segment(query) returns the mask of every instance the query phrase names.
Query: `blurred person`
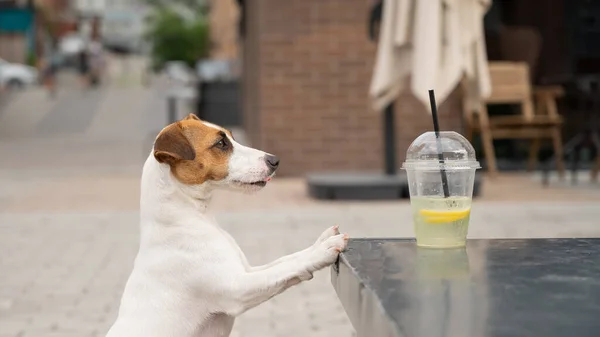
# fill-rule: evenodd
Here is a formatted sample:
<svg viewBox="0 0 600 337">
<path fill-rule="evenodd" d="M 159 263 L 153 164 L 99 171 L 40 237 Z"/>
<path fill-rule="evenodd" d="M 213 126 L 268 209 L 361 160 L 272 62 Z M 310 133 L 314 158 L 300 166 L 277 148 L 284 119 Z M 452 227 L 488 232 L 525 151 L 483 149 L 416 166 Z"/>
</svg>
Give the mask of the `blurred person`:
<svg viewBox="0 0 600 337">
<path fill-rule="evenodd" d="M 58 50 L 58 44 L 56 40 L 52 40 L 49 52 L 41 59 L 40 69 L 42 70 L 42 80 L 44 85 L 47 89 L 51 98 L 54 98 L 56 95 L 56 76 L 60 63 L 60 54 Z"/>
<path fill-rule="evenodd" d="M 90 64 L 89 57 L 88 46 L 87 44 L 82 47 L 77 54 L 78 62 L 78 68 L 80 76 L 80 80 L 83 87 L 85 88 L 89 87 L 90 81 Z"/>
<path fill-rule="evenodd" d="M 97 40 L 99 39 L 95 39 L 90 43 L 88 52 L 89 54 L 90 72 L 89 77 L 90 75 L 89 84 L 95 86 L 99 85 L 101 80 L 101 76 L 103 72 L 105 64 L 105 55 L 102 44 Z"/>
</svg>

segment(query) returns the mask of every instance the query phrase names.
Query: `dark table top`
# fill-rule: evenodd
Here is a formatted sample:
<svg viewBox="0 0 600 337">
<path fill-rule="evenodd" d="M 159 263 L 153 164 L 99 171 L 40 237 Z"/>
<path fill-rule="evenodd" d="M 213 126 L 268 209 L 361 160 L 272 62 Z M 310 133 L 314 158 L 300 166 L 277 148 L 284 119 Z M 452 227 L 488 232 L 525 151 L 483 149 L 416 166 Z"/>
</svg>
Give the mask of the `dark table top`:
<svg viewBox="0 0 600 337">
<path fill-rule="evenodd" d="M 600 239 L 525 239 L 469 240 L 465 249 L 420 249 L 412 239 L 353 239 L 332 270 L 332 282 L 359 337 L 413 336 L 418 337 L 561 337 L 600 337 Z"/>
</svg>

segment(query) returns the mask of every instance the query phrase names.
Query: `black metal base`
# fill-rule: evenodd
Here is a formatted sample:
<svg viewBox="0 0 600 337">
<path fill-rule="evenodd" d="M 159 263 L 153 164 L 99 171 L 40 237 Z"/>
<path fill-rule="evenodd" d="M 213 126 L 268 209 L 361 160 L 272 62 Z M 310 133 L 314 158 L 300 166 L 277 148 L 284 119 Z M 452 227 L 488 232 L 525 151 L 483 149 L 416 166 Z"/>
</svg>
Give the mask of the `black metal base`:
<svg viewBox="0 0 600 337">
<path fill-rule="evenodd" d="M 563 153 L 565 157 L 567 156 L 571 156 L 571 180 L 572 184 L 577 184 L 577 172 L 580 167 L 579 158 L 580 160 L 580 152 L 585 148 L 589 149 L 593 152 L 592 161 L 593 163 L 595 156 L 600 155 L 600 134 L 596 131 L 589 130 L 578 134 L 566 143 Z M 555 163 L 555 156 L 550 157 L 544 165 L 542 180 L 544 186 L 549 186 L 549 175 L 550 167 Z"/>
<path fill-rule="evenodd" d="M 341 173 L 319 173 L 307 175 L 308 193 L 313 198 L 323 200 L 382 200 L 405 199 L 409 197 L 408 181 L 404 172 L 400 172 L 394 175 L 387 175 L 380 173 L 355 173 L 351 172 Z M 473 195 L 475 197 L 479 196 L 482 184 L 482 180 L 480 174 L 476 174 Z"/>
<path fill-rule="evenodd" d="M 566 77 L 558 81 L 562 85 L 566 84 L 567 92 L 567 98 L 571 97 L 575 104 L 569 113 L 578 112 L 582 112 L 585 122 L 581 127 L 581 131 L 566 143 L 563 150 L 563 158 L 567 157 L 571 157 L 571 178 L 572 184 L 577 184 L 577 172 L 580 167 L 580 155 L 583 149 L 587 149 L 591 151 L 592 155 L 592 163 L 596 156 L 600 156 L 600 133 L 598 121 L 600 108 L 600 73 L 578 73 Z M 549 171 L 556 157 L 552 156 L 544 165 L 543 180 L 543 185 L 548 187 L 549 181 Z"/>
</svg>

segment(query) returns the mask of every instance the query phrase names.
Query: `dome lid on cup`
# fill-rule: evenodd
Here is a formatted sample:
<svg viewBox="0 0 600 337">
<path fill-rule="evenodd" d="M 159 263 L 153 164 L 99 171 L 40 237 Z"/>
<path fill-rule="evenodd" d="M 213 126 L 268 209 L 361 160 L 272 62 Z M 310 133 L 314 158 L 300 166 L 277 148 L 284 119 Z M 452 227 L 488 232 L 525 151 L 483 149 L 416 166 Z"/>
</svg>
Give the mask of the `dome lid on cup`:
<svg viewBox="0 0 600 337">
<path fill-rule="evenodd" d="M 482 167 L 476 159 L 475 150 L 468 140 L 458 133 L 451 131 L 444 131 L 439 133 L 439 141 L 436 137 L 435 132 L 428 132 L 424 133 L 414 140 L 407 151 L 406 160 L 402 166 L 403 169 L 448 169 L 452 170 L 461 169 L 477 169 Z M 440 144 L 443 155 L 443 164 L 440 160 L 439 155 L 439 148 Z"/>
</svg>

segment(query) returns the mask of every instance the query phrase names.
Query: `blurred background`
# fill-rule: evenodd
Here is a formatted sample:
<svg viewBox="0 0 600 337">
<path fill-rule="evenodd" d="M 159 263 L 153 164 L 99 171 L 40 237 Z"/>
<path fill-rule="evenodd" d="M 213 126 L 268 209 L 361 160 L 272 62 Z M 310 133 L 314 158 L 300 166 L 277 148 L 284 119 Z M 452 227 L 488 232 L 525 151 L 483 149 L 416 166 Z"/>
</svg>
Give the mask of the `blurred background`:
<svg viewBox="0 0 600 337">
<path fill-rule="evenodd" d="M 233 234 L 253 264 L 266 262 L 309 246 L 326 227 L 337 224 L 352 236 L 413 236 L 406 180 L 399 168 L 411 141 L 432 128 L 430 110 L 409 89 L 399 92 L 381 109 L 374 109 L 370 90 L 381 49 L 386 0 L 34 0 L 0 0 L 0 337 L 103 336 L 116 317 L 118 303 L 138 247 L 138 210 L 140 170 L 158 132 L 167 124 L 190 113 L 230 129 L 240 142 L 278 155 L 282 159 L 277 178 L 264 190 L 253 196 L 222 193 L 215 196 L 214 209 L 222 226 Z M 470 18 L 482 25 L 483 69 L 488 74 L 492 93 L 469 106 L 467 87 L 456 82 L 439 103 L 440 129 L 460 132 L 472 141 L 484 169 L 478 175 L 469 236 L 474 238 L 539 237 L 600 237 L 600 187 L 596 181 L 600 166 L 598 129 L 600 66 L 600 1 L 562 0 L 465 1 L 483 9 L 482 15 Z M 232 336 L 353 336 L 353 330 L 330 283 L 327 269 L 309 281 L 244 314 L 236 322 Z M 439 1 L 443 10 L 452 10 L 452 1 Z M 413 71 L 410 62 L 399 66 L 403 72 Z"/>
</svg>

